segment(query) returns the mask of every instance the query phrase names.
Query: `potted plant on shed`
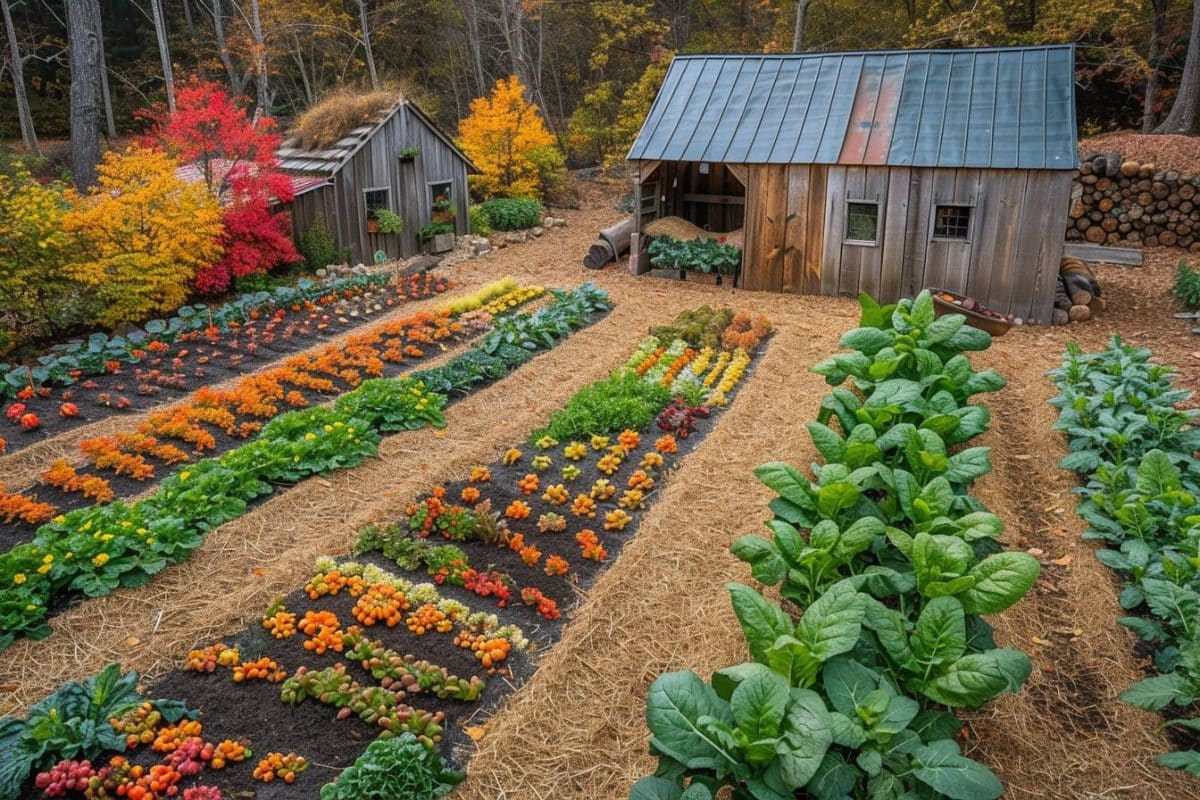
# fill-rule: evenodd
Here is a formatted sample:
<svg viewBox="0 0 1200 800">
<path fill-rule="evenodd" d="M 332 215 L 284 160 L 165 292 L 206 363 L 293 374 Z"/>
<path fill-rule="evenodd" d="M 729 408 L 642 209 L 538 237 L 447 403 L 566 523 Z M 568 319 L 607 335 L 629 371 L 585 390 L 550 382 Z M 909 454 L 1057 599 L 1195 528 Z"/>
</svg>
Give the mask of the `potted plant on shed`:
<svg viewBox="0 0 1200 800">
<path fill-rule="evenodd" d="M 404 220 L 398 215 L 387 209 L 380 209 L 375 212 L 375 219 L 377 231 L 387 234 L 400 234 L 404 229 Z"/>
<path fill-rule="evenodd" d="M 414 161 L 421 153 L 421 148 L 414 146 L 399 148 L 396 153 L 398 160 L 403 161 Z"/>
<path fill-rule="evenodd" d="M 445 252 L 455 247 L 453 222 L 433 221 L 420 228 L 419 235 L 422 243 L 426 243 L 430 253 L 437 253 Z"/>
</svg>

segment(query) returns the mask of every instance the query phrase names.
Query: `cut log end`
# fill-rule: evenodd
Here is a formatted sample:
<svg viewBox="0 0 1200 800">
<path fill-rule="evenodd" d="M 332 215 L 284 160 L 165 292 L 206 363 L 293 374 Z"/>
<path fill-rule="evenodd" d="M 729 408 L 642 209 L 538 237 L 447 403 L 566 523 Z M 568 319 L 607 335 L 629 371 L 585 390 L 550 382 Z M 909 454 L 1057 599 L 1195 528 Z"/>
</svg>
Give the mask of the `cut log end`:
<svg viewBox="0 0 1200 800">
<path fill-rule="evenodd" d="M 1074 305 L 1068 312 L 1068 317 L 1071 322 L 1082 322 L 1090 320 L 1091 316 L 1091 312 L 1088 306 L 1084 305 Z"/>
</svg>

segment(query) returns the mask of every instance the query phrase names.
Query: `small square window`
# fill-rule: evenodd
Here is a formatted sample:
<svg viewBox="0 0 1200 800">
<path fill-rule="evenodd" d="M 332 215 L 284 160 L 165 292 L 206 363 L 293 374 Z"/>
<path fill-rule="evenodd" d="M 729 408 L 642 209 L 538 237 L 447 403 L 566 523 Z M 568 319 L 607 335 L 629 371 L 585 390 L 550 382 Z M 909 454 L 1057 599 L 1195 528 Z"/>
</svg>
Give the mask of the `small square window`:
<svg viewBox="0 0 1200 800">
<path fill-rule="evenodd" d="M 968 238 L 970 227 L 971 207 L 959 205 L 937 205 L 936 210 L 933 237 L 964 240 Z"/>
<path fill-rule="evenodd" d="M 389 209 L 389 190 L 385 188 L 383 189 L 368 189 L 364 191 L 366 212 L 368 220 L 374 220 L 378 211 L 382 209 Z"/>
<path fill-rule="evenodd" d="M 873 243 L 877 240 L 879 203 L 867 202 L 847 202 L 846 229 L 845 237 L 847 241 L 869 243 Z"/>
</svg>

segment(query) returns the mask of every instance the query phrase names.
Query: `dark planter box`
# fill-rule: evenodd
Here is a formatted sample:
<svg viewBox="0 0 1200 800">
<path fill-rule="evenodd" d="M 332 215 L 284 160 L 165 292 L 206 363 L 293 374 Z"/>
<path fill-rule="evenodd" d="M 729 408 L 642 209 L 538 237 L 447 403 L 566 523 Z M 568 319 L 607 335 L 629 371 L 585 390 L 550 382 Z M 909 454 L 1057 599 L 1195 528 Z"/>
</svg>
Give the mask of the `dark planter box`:
<svg viewBox="0 0 1200 800">
<path fill-rule="evenodd" d="M 710 285 L 717 285 L 720 277 L 717 273 L 706 273 L 695 271 L 688 271 L 684 273 L 688 282 Z"/>
<path fill-rule="evenodd" d="M 677 269 L 659 269 L 650 269 L 647 273 L 650 277 L 680 280 L 683 276 L 682 271 Z"/>
</svg>

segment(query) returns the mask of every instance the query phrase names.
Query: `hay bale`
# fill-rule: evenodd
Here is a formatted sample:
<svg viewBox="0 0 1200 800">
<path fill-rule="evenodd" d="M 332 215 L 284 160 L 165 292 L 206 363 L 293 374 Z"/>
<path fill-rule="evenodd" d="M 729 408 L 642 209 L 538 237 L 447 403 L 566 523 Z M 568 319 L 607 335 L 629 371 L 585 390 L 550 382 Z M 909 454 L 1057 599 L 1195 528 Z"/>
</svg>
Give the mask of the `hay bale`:
<svg viewBox="0 0 1200 800">
<path fill-rule="evenodd" d="M 676 216 L 669 216 L 656 219 L 644 226 L 643 234 L 647 236 L 667 236 L 684 241 L 704 238 L 711 239 L 719 239 L 724 237 L 726 244 L 730 244 L 739 248 L 743 249 L 743 229 L 739 229 L 726 233 L 708 231 L 688 221 Z"/>
<path fill-rule="evenodd" d="M 335 143 L 357 127 L 375 122 L 381 114 L 403 98 L 396 92 L 379 90 L 365 93 L 359 92 L 341 91 L 327 97 L 303 113 L 296 121 L 289 133 L 297 138 L 300 149 L 319 149 Z"/>
</svg>

